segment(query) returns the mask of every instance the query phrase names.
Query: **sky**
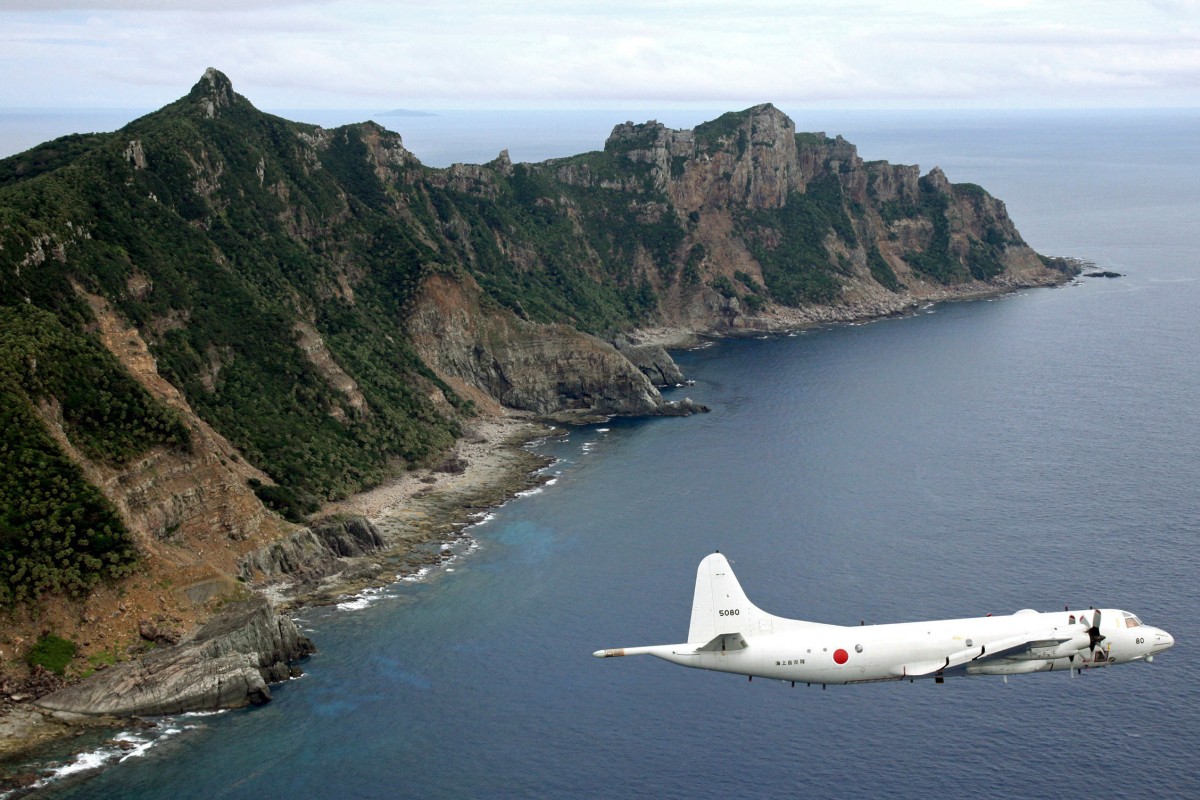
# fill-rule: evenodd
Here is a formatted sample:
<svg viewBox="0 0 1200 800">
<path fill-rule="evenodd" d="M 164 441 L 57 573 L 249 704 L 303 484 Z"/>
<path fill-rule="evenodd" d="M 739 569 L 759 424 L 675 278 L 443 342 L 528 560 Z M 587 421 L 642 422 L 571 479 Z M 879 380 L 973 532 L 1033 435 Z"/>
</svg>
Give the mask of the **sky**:
<svg viewBox="0 0 1200 800">
<path fill-rule="evenodd" d="M 744 107 L 759 102 L 823 108 L 1127 108 L 1200 106 L 1200 0 L 903 0 L 693 0 L 586 2 L 579 0 L 420 0 L 0 0 L 0 108 L 156 108 L 184 95 L 210 65 L 228 74 L 237 91 L 263 109 L 527 109 Z"/>
</svg>

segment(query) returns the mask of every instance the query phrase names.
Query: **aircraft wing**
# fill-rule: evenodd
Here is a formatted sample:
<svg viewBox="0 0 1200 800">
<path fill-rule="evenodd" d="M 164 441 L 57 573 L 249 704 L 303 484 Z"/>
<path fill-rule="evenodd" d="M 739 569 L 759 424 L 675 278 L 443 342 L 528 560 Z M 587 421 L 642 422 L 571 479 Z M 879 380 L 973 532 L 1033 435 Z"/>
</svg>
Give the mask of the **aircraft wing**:
<svg viewBox="0 0 1200 800">
<path fill-rule="evenodd" d="M 951 670 L 965 665 L 970 662 L 983 662 L 1035 647 L 1053 647 L 1076 638 L 1071 634 L 1056 630 L 1025 633 L 966 648 L 952 653 L 940 660 L 911 663 L 900 666 L 897 671 L 903 677 L 918 677 Z"/>
</svg>

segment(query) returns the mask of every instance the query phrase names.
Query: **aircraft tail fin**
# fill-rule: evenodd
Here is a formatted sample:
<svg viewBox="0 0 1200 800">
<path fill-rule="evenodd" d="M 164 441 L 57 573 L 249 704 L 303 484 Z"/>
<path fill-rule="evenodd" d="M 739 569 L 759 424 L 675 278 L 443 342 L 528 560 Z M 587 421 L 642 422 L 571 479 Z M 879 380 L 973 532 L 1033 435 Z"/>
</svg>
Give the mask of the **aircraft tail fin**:
<svg viewBox="0 0 1200 800">
<path fill-rule="evenodd" d="M 772 618 L 750 603 L 726 559 L 720 552 L 711 554 L 702 560 L 698 568 L 688 639 L 688 643 L 708 643 L 725 634 L 748 633 L 758 629 L 759 621 Z"/>
</svg>

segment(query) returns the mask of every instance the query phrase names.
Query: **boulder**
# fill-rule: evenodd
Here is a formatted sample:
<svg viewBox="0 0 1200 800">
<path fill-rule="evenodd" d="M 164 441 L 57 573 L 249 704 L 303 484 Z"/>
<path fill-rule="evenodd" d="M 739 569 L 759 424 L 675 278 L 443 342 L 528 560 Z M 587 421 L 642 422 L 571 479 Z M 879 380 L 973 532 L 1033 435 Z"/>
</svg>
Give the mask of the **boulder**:
<svg viewBox="0 0 1200 800">
<path fill-rule="evenodd" d="M 710 408 L 703 404 L 698 403 L 689 398 L 684 398 L 683 400 L 664 402 L 659 408 L 655 414 L 659 416 L 689 416 L 696 413 L 706 413 L 710 412 Z"/>
</svg>

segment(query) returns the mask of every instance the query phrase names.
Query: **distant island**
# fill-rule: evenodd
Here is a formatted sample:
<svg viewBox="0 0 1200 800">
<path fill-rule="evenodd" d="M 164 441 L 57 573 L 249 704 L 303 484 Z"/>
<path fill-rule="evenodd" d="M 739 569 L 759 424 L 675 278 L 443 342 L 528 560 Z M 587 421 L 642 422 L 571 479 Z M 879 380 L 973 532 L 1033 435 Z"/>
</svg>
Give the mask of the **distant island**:
<svg viewBox="0 0 1200 800">
<path fill-rule="evenodd" d="M 601 150 L 534 164 L 513 164 L 505 151 L 487 164 L 430 169 L 403 147 L 400 135 L 371 122 L 326 129 L 262 113 L 211 68 L 186 96 L 112 133 L 64 136 L 0 162 L 0 688 L 6 715 L 163 713 L 261 702 L 310 646 L 260 593 L 302 602 L 393 577 L 377 564 L 385 553 L 413 570 L 430 557 L 414 545 L 454 535 L 469 514 L 536 482 L 536 458 L 511 445 L 560 424 L 624 415 L 681 415 L 705 410 L 690 401 L 666 402 L 658 388 L 685 380 L 665 349 L 706 336 L 741 336 L 902 313 L 920 304 L 1061 283 L 1079 270 L 1073 262 L 1040 256 L 1026 245 L 999 201 L 974 184 L 952 184 L 941 171 L 863 160 L 845 139 L 801 131 L 770 103 L 730 113 L 686 131 L 652 122 L 617 124 Z M 371 518 L 418 503 L 423 522 L 381 533 Z M 0 723 L 0 743 L 21 737 Z"/>
<path fill-rule="evenodd" d="M 405 109 L 392 109 L 392 110 L 377 112 L 375 116 L 386 117 L 428 117 L 437 116 L 434 113 L 417 110 Z"/>
</svg>

